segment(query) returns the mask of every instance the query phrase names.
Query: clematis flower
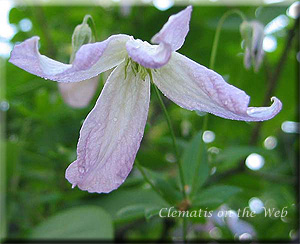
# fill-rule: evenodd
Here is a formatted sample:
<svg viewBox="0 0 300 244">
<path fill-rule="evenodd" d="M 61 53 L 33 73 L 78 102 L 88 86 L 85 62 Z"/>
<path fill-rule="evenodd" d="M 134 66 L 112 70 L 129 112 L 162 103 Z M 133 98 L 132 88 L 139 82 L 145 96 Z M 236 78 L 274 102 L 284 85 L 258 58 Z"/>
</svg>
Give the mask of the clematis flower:
<svg viewBox="0 0 300 244">
<path fill-rule="evenodd" d="M 260 121 L 270 119 L 276 115 L 281 109 L 282 104 L 276 97 L 272 97 L 273 104 L 269 107 L 248 107 L 250 98 L 245 92 L 225 82 L 221 75 L 195 62 L 176 51 L 182 46 L 189 29 L 192 7 L 188 5 L 186 9 L 170 17 L 166 24 L 152 39 L 153 45 L 127 35 L 114 35 L 101 42 L 83 45 L 78 51 L 72 64 L 64 64 L 40 54 L 38 50 L 38 37 L 33 37 L 14 47 L 11 55 L 10 62 L 27 71 L 44 78 L 60 82 L 79 82 L 96 76 L 100 73 L 115 67 L 106 82 L 96 104 L 83 123 L 77 148 L 77 159 L 66 169 L 66 177 L 73 187 L 77 185 L 80 189 L 100 193 L 107 193 L 119 187 L 127 177 L 131 170 L 143 136 L 150 101 L 150 82 L 154 83 L 162 92 L 168 98 L 183 108 L 190 110 L 205 111 L 227 119 L 250 121 Z"/>
<path fill-rule="evenodd" d="M 254 68 L 254 71 L 257 73 L 262 63 L 264 55 L 263 44 L 264 36 L 265 38 L 264 31 L 264 26 L 260 22 L 253 20 L 255 21 L 243 21 L 243 22 L 240 27 L 240 31 L 245 43 L 244 65 L 246 69 L 249 69 L 253 64 Z"/>
</svg>

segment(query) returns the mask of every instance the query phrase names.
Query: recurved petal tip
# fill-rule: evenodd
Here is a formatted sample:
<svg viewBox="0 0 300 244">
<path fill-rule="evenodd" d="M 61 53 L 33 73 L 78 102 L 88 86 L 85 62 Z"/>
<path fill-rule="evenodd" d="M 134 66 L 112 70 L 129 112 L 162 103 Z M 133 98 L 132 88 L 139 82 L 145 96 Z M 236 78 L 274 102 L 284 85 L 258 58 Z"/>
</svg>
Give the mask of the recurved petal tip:
<svg viewBox="0 0 300 244">
<path fill-rule="evenodd" d="M 171 56 L 172 51 L 169 45 L 167 44 L 162 43 L 159 45 L 152 45 L 147 42 L 139 40 L 131 40 L 126 43 L 126 47 L 128 54 L 132 59 L 134 61 L 138 63 L 147 68 L 149 68 L 156 69 L 161 67 L 166 64 L 169 60 Z"/>
<path fill-rule="evenodd" d="M 271 100 L 273 102 L 271 106 L 269 107 L 250 107 L 247 109 L 247 113 L 252 119 L 253 117 L 253 121 L 259 121 L 268 120 L 272 118 L 280 112 L 282 108 L 282 104 L 280 100 L 278 98 L 274 97 L 272 97 Z"/>
<path fill-rule="evenodd" d="M 176 52 L 174 52 L 168 64 L 154 72 L 153 73 L 153 81 L 164 94 L 180 106 L 187 109 L 208 112 L 227 119 L 247 121 L 261 121 L 271 119 L 277 114 L 278 114 L 282 107 L 280 100 L 275 97 L 272 98 L 273 104 L 269 107 L 248 107 L 250 98 L 244 91 L 227 83 L 219 74 L 199 64 Z"/>
<path fill-rule="evenodd" d="M 71 64 L 64 64 L 56 61 L 45 56 L 40 54 L 38 49 L 39 39 L 41 39 L 37 36 L 34 36 L 17 45 L 13 48 L 9 62 L 30 73 L 34 74 L 43 78 L 48 78 L 54 74 L 63 72 L 68 69 L 71 68 Z"/>
<path fill-rule="evenodd" d="M 180 49 L 183 44 L 185 40 L 185 38 L 189 30 L 189 24 L 191 16 L 192 9 L 192 5 L 185 8 L 185 9 L 174 15 L 170 16 L 167 22 L 163 27 L 151 40 L 152 43 L 161 44 L 159 43 L 164 43 L 170 45 L 173 52 L 179 49 Z"/>
</svg>

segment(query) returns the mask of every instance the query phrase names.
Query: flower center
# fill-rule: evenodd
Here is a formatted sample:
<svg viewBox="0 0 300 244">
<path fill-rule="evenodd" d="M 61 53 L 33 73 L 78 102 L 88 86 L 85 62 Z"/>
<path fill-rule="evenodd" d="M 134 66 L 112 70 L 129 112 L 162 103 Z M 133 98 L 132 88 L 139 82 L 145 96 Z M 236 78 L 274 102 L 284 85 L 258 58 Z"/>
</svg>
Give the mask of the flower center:
<svg viewBox="0 0 300 244">
<path fill-rule="evenodd" d="M 128 72 L 133 72 L 135 76 L 139 75 L 142 80 L 145 80 L 146 76 L 152 71 L 150 69 L 146 68 L 134 61 L 133 61 L 129 56 L 126 61 L 125 70 L 125 79 L 126 79 Z"/>
</svg>

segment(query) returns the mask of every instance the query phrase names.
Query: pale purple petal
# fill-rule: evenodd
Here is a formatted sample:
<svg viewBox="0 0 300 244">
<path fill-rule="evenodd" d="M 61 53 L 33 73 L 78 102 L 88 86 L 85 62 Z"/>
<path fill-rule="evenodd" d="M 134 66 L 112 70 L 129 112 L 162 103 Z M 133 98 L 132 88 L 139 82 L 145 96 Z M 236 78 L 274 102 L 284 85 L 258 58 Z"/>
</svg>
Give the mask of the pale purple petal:
<svg viewBox="0 0 300 244">
<path fill-rule="evenodd" d="M 119 187 L 127 177 L 132 168 L 136 154 L 139 148 L 143 135 L 148 112 L 150 93 L 150 80 L 148 75 L 144 81 L 138 76 L 134 75 L 129 68 L 125 75 L 125 62 L 122 62 L 110 75 L 95 106 L 84 122 L 80 132 L 80 136 L 77 148 L 77 160 L 72 163 L 68 168 L 66 172 L 66 177 L 73 187 L 77 185 L 82 190 L 86 190 L 90 192 L 107 193 Z"/>
<path fill-rule="evenodd" d="M 155 69 L 161 67 L 167 63 L 169 61 L 172 51 L 169 45 L 167 44 L 162 43 L 159 45 L 152 45 L 145 41 L 144 42 L 138 39 L 136 40 L 131 40 L 126 43 L 126 47 L 128 54 L 132 59 L 134 61 L 147 68 L 150 68 Z"/>
<path fill-rule="evenodd" d="M 250 97 L 243 91 L 225 82 L 222 76 L 211 70 L 197 63 L 178 53 L 174 52 L 168 64 L 161 68 L 152 71 L 153 81 L 164 94 L 166 96 L 180 106 L 186 109 L 203 111 L 211 113 L 224 118 L 236 120 L 251 121 L 259 121 L 271 119 L 281 110 L 282 105 L 280 101 L 274 97 L 272 98 L 273 104 L 269 107 L 248 107 Z"/>
<path fill-rule="evenodd" d="M 180 49 L 183 44 L 185 40 L 185 38 L 189 30 L 189 24 L 191 16 L 192 8 L 192 6 L 188 6 L 188 7 L 176 14 L 169 17 L 169 19 L 167 22 L 163 27 L 151 40 L 152 43 L 161 44 L 159 43 L 164 43 L 170 45 L 173 52 L 179 49 Z"/>
<path fill-rule="evenodd" d="M 82 108 L 87 106 L 93 97 L 97 89 L 99 79 L 99 75 L 90 79 L 79 82 L 65 83 L 60 82 L 58 85 L 60 92 L 65 102 L 66 103 L 70 106 L 76 108 Z"/>
<path fill-rule="evenodd" d="M 86 80 L 96 76 L 101 73 L 116 66 L 122 62 L 127 55 L 125 44 L 131 37 L 124 35 L 113 35 L 104 41 L 90 44 L 83 45 L 78 51 L 72 64 L 65 64 L 49 58 L 39 53 L 38 46 L 39 37 L 35 36 L 15 46 L 11 54 L 10 62 L 28 72 L 47 79 L 62 82 L 74 82 Z"/>
<path fill-rule="evenodd" d="M 264 35 L 264 25 L 257 21 L 252 21 L 251 23 L 253 27 L 252 26 L 253 30 L 251 54 L 254 58 L 255 64 L 254 70 L 257 72 L 262 63 L 264 55 L 263 45 Z"/>
</svg>

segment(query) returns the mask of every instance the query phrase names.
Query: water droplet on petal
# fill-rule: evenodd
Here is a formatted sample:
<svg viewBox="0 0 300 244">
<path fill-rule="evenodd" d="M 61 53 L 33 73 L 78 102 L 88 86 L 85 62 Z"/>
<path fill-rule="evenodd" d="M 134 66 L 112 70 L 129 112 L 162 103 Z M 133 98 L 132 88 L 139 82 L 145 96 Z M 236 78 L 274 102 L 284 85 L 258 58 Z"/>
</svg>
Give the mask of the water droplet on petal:
<svg viewBox="0 0 300 244">
<path fill-rule="evenodd" d="M 113 117 L 113 121 L 116 122 L 117 120 L 116 116 L 114 119 Z"/>
<path fill-rule="evenodd" d="M 75 183 L 72 184 L 72 189 L 76 187 L 77 184 Z"/>
<path fill-rule="evenodd" d="M 85 168 L 83 166 L 79 166 L 78 169 L 79 173 L 83 174 L 84 172 L 85 174 Z"/>
</svg>

